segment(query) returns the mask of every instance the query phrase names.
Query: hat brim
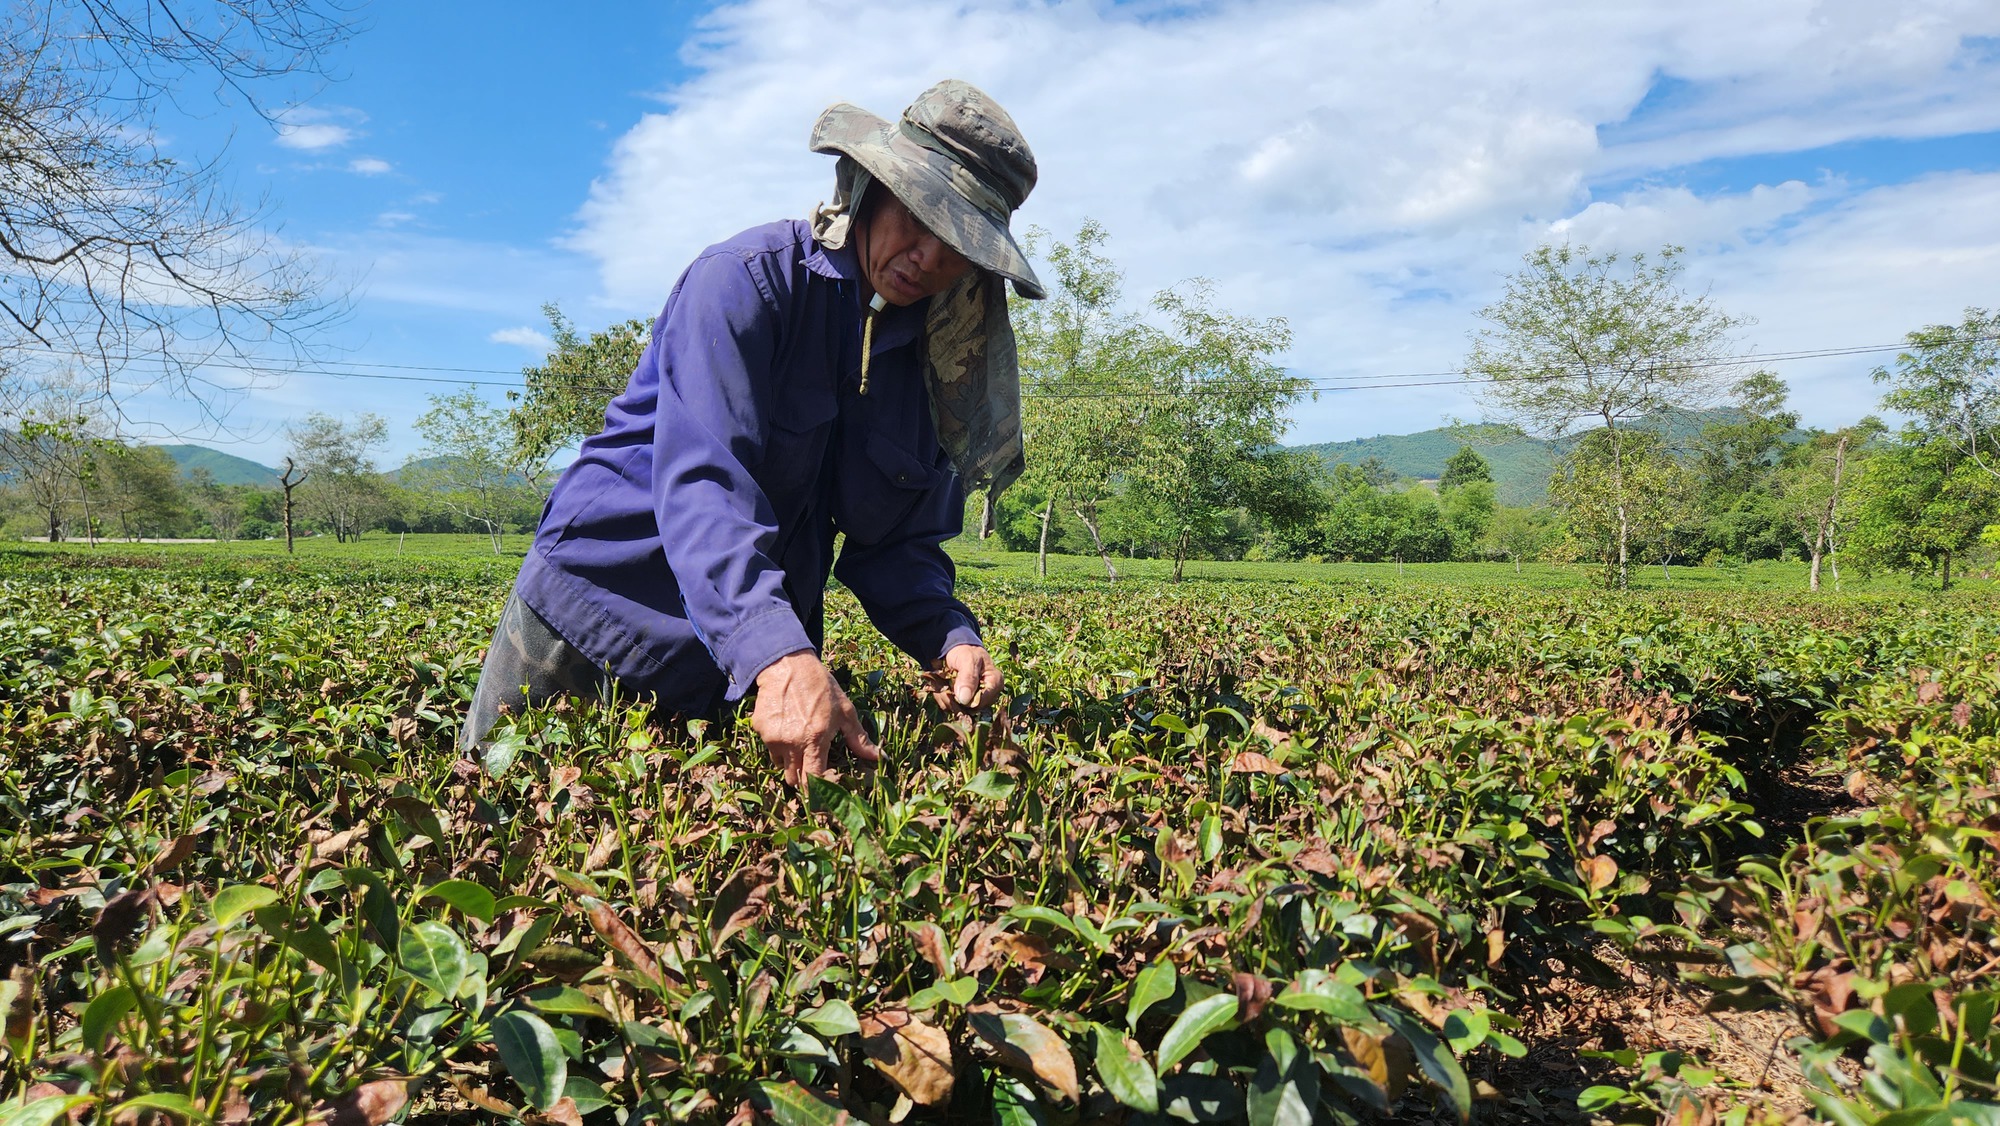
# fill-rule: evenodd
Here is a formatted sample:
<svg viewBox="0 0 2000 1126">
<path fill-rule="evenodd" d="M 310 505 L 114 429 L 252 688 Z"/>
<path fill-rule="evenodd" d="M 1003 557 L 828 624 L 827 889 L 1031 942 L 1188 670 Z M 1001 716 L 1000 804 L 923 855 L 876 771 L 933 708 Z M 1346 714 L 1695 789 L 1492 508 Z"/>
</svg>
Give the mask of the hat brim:
<svg viewBox="0 0 2000 1126">
<path fill-rule="evenodd" d="M 874 180 L 884 185 L 934 234 L 974 265 L 1007 278 L 1022 297 L 1042 299 L 1046 291 L 1011 233 L 1007 216 L 990 213 L 954 185 L 954 174 L 968 174 L 948 157 L 907 138 L 892 122 L 845 102 L 827 109 L 814 126 L 810 146 L 813 152 L 845 154 L 861 164 Z"/>
</svg>

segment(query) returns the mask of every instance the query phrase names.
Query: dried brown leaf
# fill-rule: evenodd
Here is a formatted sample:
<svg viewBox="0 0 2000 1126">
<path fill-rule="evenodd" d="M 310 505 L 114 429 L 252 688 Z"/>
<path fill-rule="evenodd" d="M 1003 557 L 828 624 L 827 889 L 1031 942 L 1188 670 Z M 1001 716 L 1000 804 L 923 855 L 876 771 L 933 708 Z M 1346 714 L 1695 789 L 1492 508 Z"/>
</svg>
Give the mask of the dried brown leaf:
<svg viewBox="0 0 2000 1126">
<path fill-rule="evenodd" d="M 1243 751 L 1230 763 L 1229 772 L 1233 774 L 1249 774 L 1282 775 L 1287 773 L 1287 769 L 1262 753 L 1254 751 Z"/>
<path fill-rule="evenodd" d="M 410 1093 L 410 1080 L 403 1078 L 371 1080 L 334 1099 L 321 1101 L 315 1108 L 315 1120 L 329 1126 L 380 1126 L 396 1117 L 406 1104 Z"/>
<path fill-rule="evenodd" d="M 669 978 L 648 944 L 618 917 L 617 913 L 606 902 L 587 896 L 581 899 L 588 920 L 593 929 L 639 976 L 656 989 L 664 987 Z"/>
<path fill-rule="evenodd" d="M 1591 891 L 1600 891 L 1610 887 L 1617 877 L 1619 869 L 1614 859 L 1606 855 L 1597 855 L 1589 858 L 1579 865 Z"/>
<path fill-rule="evenodd" d="M 760 919 L 766 909 L 771 891 L 776 881 L 775 856 L 767 856 L 756 863 L 737 869 L 717 892 L 710 923 L 710 939 L 712 947 L 719 947 L 731 937 Z"/>
<path fill-rule="evenodd" d="M 1044 1084 L 1074 1102 L 1080 1099 L 1080 1085 L 1073 1054 L 1056 1033 L 1026 1014 L 1002 1012 L 990 1004 L 981 1004 L 967 1011 L 968 1026 L 976 1038 L 974 1046 L 983 1047 L 1002 1063 L 1033 1075 Z"/>
<path fill-rule="evenodd" d="M 947 938 L 942 929 L 933 922 L 923 922 L 911 928 L 911 936 L 920 955 L 934 968 L 941 979 L 949 979 L 956 976 Z"/>
<path fill-rule="evenodd" d="M 869 1061 L 913 1101 L 924 1106 L 941 1106 L 949 1100 L 954 1080 L 953 1062 L 949 1037 L 942 1031 L 901 1010 L 891 1010 L 861 1018 L 862 1048 Z"/>
<path fill-rule="evenodd" d="M 154 873 L 163 873 L 171 870 L 187 860 L 193 853 L 203 830 L 174 837 L 151 864 L 149 870 Z"/>
</svg>

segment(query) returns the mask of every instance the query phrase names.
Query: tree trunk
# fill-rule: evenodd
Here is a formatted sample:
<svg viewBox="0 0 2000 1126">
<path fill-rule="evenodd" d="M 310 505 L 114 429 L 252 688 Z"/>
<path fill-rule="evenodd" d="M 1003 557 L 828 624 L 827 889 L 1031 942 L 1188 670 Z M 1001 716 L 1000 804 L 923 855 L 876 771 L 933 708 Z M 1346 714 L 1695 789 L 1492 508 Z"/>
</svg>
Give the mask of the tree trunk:
<svg viewBox="0 0 2000 1126">
<path fill-rule="evenodd" d="M 1629 524 L 1622 473 L 1622 441 L 1613 421 L 1607 413 L 1605 417 L 1607 428 L 1611 430 L 1611 441 L 1613 456 L 1613 486 L 1618 524 L 1618 540 L 1616 586 L 1620 589 L 1627 589 L 1629 582 Z"/>
<path fill-rule="evenodd" d="M 1825 538 L 1823 533 L 1816 537 L 1810 549 L 1809 591 L 1818 592 L 1821 588 L 1821 570 Z"/>
<path fill-rule="evenodd" d="M 1823 519 L 1821 536 L 1832 572 L 1836 593 L 1840 587 L 1836 547 L 1837 510 L 1844 470 L 1847 435 L 1842 434 L 1837 443 L 1835 467 L 1831 492 Z M 1817 577 L 1817 557 L 1815 563 L 1815 581 Z M 1818 589 L 1816 581 L 1813 589 Z"/>
<path fill-rule="evenodd" d="M 1942 558 L 1941 591 L 1949 589 L 1951 578 L 1952 551 L 1945 551 Z"/>
<path fill-rule="evenodd" d="M 979 538 L 983 540 L 987 539 L 995 529 L 996 513 L 996 505 L 992 489 L 990 487 L 985 491 L 982 503 L 982 512 L 979 531 Z"/>
<path fill-rule="evenodd" d="M 1190 548 L 1191 533 L 1184 529 L 1176 541 L 1176 551 L 1174 561 L 1173 581 L 1178 582 L 1183 580 L 1184 564 Z"/>
<path fill-rule="evenodd" d="M 53 543 L 62 542 L 62 531 L 59 507 L 51 507 L 48 511 L 48 542 Z"/>
<path fill-rule="evenodd" d="M 1056 496 L 1052 490 L 1042 515 L 1038 551 L 1038 575 L 1042 578 L 1047 578 L 1047 557 L 1049 533 Z"/>
<path fill-rule="evenodd" d="M 1517 575 L 1522 572 L 1522 565 L 1519 553 L 1509 553 L 1515 567 Z"/>
<path fill-rule="evenodd" d="M 1075 511 L 1090 533 L 1094 544 L 1107 571 L 1108 581 L 1115 582 L 1118 576 L 1103 543 L 1097 523 L 1087 510 L 1089 506 L 1079 506 Z"/>
</svg>

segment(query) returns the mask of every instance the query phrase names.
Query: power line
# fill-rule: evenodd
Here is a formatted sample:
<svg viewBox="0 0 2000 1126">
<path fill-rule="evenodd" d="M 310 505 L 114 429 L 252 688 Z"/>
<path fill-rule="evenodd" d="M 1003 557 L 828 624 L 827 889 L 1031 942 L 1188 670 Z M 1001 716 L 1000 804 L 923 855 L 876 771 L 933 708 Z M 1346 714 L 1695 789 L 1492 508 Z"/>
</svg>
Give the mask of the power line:
<svg viewBox="0 0 2000 1126">
<path fill-rule="evenodd" d="M 204 362 L 194 367 L 246 372 L 282 378 L 301 376 L 521 389 L 528 369 L 500 369 L 362 361 L 317 361 L 314 365 L 264 364 L 241 360 Z M 1497 379 L 1466 369 L 1350 376 L 1325 376 L 1305 381 L 1301 391 L 1319 393 L 1482 385 L 1498 382 L 1551 381 L 1590 371 L 1587 365 L 1569 365 L 1545 373 Z M 1184 391 L 1143 389 L 1058 392 L 1024 392 L 1022 397 L 1053 400 L 1117 398 L 1164 398 L 1186 393 L 1222 395 L 1261 387 L 1261 381 L 1208 380 Z M 1698 365 L 1709 368 L 1728 368 L 1900 351 L 1910 347 L 1904 343 L 1743 354 Z M 26 350 L 86 358 L 91 353 L 30 345 Z M 470 375 L 511 375 L 517 378 L 506 381 L 463 378 Z M 606 378 L 581 374 L 544 373 L 544 378 Z M 1982 341 L 1997 338 L 1983 333 L 1970 339 Z M 393 374 L 402 372 L 433 372 L 439 375 Z"/>
</svg>

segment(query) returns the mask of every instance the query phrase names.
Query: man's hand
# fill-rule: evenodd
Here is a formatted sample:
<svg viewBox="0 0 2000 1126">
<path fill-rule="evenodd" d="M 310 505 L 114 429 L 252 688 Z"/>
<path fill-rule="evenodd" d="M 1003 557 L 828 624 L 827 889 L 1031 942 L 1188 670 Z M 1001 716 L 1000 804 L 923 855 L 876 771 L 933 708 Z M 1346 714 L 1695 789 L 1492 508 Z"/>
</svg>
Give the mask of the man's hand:
<svg viewBox="0 0 2000 1126">
<path fill-rule="evenodd" d="M 977 711 L 993 705 L 999 698 L 1004 683 L 1002 674 L 982 645 L 963 644 L 954 647 L 945 654 L 933 682 L 933 692 L 940 706 L 963 712 Z"/>
<path fill-rule="evenodd" d="M 779 659 L 758 674 L 752 726 L 767 746 L 774 765 L 781 770 L 787 785 L 800 786 L 806 776 L 827 773 L 830 744 L 836 735 L 844 736 L 849 749 L 859 758 L 875 762 L 881 752 L 868 736 L 854 707 L 815 653 L 803 650 Z"/>
</svg>

